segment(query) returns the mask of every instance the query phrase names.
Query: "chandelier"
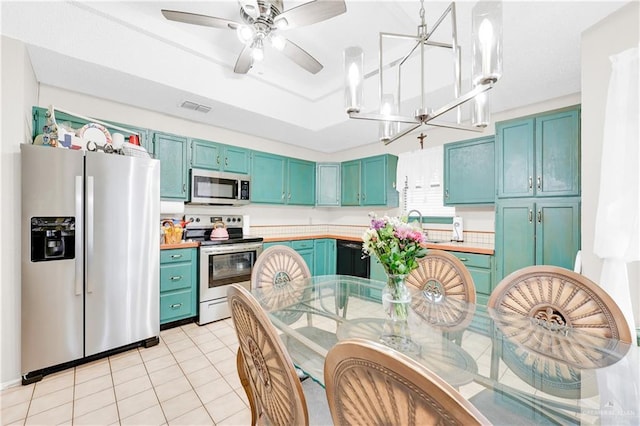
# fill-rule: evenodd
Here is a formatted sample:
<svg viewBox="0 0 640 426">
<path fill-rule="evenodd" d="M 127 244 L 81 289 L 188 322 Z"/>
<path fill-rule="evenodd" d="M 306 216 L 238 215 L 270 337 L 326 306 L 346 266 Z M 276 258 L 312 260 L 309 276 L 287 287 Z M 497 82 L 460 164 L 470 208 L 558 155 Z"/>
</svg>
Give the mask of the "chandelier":
<svg viewBox="0 0 640 426">
<path fill-rule="evenodd" d="M 377 72 L 379 76 L 379 113 L 361 113 L 365 78 L 363 50 L 359 47 L 347 47 L 344 52 L 345 82 L 345 108 L 350 118 L 380 121 L 380 141 L 386 145 L 424 125 L 481 132 L 489 123 L 489 110 L 487 92 L 502 75 L 502 7 L 500 1 L 481 1 L 472 8 L 472 45 L 471 88 L 462 95 L 461 49 L 458 43 L 455 3 L 451 3 L 428 32 L 425 20 L 424 0 L 420 0 L 420 24 L 416 35 L 409 35 L 379 32 L 379 64 Z M 427 107 L 425 66 L 434 55 L 440 62 L 444 56 L 430 54 L 444 48 L 450 52 L 453 75 L 453 99 L 436 108 Z M 402 80 L 403 76 L 416 77 L 410 75 L 409 67 L 419 61 L 419 86 L 420 104 L 412 116 L 401 114 L 403 103 L 409 103 L 405 97 L 407 90 Z M 390 60 L 385 57 L 385 44 L 404 40 L 408 47 L 400 55 Z M 436 41 L 434 36 L 446 17 L 450 17 L 451 30 L 450 41 Z M 462 123 L 461 105 L 472 100 L 471 124 Z M 442 115 L 455 109 L 456 120 L 442 120 Z M 400 123 L 410 124 L 400 132 Z M 397 48 L 386 55 L 397 53 Z M 415 90 L 410 95 L 416 95 Z"/>
</svg>

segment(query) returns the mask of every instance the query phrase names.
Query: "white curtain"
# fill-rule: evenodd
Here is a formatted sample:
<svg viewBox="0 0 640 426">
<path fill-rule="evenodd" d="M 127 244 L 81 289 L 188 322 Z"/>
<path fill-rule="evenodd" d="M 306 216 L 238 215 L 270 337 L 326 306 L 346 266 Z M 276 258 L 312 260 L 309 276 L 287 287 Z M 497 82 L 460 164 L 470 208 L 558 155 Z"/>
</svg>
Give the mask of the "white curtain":
<svg viewBox="0 0 640 426">
<path fill-rule="evenodd" d="M 627 269 L 627 263 L 640 260 L 640 155 L 639 106 L 640 101 L 638 47 L 611 56 L 612 70 L 607 99 L 604 127 L 599 200 L 595 228 L 594 253 L 603 259 L 603 267 L 599 284 L 607 291 L 622 310 L 628 323 L 633 341 L 635 342 L 635 325 L 632 308 Z M 608 367 L 597 371 L 601 410 L 600 424 L 625 425 L 638 425 L 640 421 L 640 362 L 638 354 L 640 348 L 632 346 L 628 357 Z"/>
<path fill-rule="evenodd" d="M 607 99 L 602 150 L 600 188 L 595 226 L 594 253 L 603 260 L 603 268 L 599 284 L 607 291 L 621 308 L 629 325 L 633 336 L 635 336 L 635 324 L 632 308 L 627 271 L 627 262 L 640 261 L 640 156 L 639 105 L 640 99 L 638 53 L 639 49 L 636 47 L 611 56 L 612 70 Z"/>
</svg>

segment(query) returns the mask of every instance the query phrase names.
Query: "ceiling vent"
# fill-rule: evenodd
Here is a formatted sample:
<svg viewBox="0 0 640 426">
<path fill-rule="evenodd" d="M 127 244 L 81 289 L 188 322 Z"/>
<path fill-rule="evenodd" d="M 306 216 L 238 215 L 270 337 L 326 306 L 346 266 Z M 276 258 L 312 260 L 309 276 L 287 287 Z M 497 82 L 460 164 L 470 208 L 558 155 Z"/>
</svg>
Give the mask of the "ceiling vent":
<svg viewBox="0 0 640 426">
<path fill-rule="evenodd" d="M 194 102 L 189 101 L 185 101 L 179 106 L 186 109 L 187 109 L 196 111 L 204 113 L 208 113 L 211 109 L 211 107 L 204 105 L 198 104 Z"/>
</svg>

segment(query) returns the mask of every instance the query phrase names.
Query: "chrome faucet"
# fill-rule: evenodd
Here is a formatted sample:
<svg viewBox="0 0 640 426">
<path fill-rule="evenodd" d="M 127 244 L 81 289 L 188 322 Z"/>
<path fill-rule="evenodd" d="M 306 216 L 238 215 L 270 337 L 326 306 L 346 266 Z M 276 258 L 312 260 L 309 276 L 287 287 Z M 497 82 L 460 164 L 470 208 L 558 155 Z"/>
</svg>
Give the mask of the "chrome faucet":
<svg viewBox="0 0 640 426">
<path fill-rule="evenodd" d="M 417 213 L 419 217 L 419 223 L 420 229 L 424 229 L 422 227 L 423 220 L 423 216 L 421 212 L 417 210 L 413 209 L 414 210 L 410 210 L 407 214 L 407 221 L 409 221 L 409 217 L 410 219 L 412 213 Z M 427 232 L 428 231 L 424 230 L 422 231 L 426 239 L 427 235 Z"/>
</svg>

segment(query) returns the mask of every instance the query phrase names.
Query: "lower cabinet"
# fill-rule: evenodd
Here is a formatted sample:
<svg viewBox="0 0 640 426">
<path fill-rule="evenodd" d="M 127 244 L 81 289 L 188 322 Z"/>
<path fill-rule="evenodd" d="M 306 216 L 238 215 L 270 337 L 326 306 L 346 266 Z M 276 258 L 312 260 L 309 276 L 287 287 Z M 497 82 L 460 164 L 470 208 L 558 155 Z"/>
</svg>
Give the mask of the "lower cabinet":
<svg viewBox="0 0 640 426">
<path fill-rule="evenodd" d="M 183 249 L 176 249 L 162 250 L 160 257 L 160 324 L 165 324 L 171 322 L 197 316 L 197 308 L 198 281 L 197 276 L 197 248 L 185 248 Z"/>
<path fill-rule="evenodd" d="M 314 270 L 311 274 L 315 276 L 322 275 L 332 275 L 336 274 L 337 253 L 336 252 L 336 239 L 316 239 L 314 242 Z"/>
<path fill-rule="evenodd" d="M 496 207 L 496 231 L 495 235 L 497 270 L 496 282 L 499 281 L 511 273 L 526 266 L 537 265 L 553 265 L 569 269 L 573 269 L 575 257 L 580 245 L 580 197 L 567 197 L 565 198 L 541 198 L 498 200 Z"/>
<path fill-rule="evenodd" d="M 493 267 L 494 257 L 490 255 L 460 252 L 453 252 L 450 253 L 456 256 L 466 267 L 469 271 L 473 279 L 476 292 L 476 303 L 480 305 L 486 305 L 490 294 L 495 286 L 492 278 L 493 274 Z"/>
<path fill-rule="evenodd" d="M 313 238 L 308 240 L 295 240 L 291 242 L 291 247 L 298 252 L 305 261 L 310 270 L 312 277 L 314 274 L 314 242 Z"/>
</svg>

